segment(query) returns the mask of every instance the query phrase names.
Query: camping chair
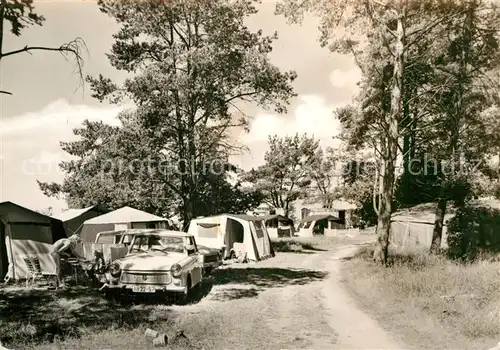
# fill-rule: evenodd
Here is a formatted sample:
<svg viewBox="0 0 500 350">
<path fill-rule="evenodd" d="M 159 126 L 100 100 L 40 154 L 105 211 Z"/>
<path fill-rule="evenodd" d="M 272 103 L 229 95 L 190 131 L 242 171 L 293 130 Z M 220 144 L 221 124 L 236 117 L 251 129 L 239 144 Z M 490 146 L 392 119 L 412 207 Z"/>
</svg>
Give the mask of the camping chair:
<svg viewBox="0 0 500 350">
<path fill-rule="evenodd" d="M 54 273 L 44 272 L 42 271 L 40 262 L 38 257 L 34 256 L 23 257 L 28 270 L 26 278 L 26 287 L 34 287 L 36 280 L 45 279 L 50 282 L 50 277 L 54 277 L 57 275 Z"/>
</svg>

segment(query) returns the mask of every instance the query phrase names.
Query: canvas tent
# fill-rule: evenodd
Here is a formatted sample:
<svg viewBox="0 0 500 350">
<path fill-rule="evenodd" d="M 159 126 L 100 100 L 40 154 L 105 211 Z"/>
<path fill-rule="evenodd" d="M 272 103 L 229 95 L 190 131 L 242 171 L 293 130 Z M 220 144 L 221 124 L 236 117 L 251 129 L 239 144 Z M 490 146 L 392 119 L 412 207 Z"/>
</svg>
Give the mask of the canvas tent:
<svg viewBox="0 0 500 350">
<path fill-rule="evenodd" d="M 424 203 L 413 207 L 399 210 L 391 216 L 391 227 L 390 240 L 392 244 L 401 247 L 415 247 L 419 246 L 427 248 L 431 245 L 435 219 L 436 203 Z M 455 216 L 456 210 L 452 203 L 449 203 L 446 209 L 446 213 L 444 217 L 442 233 L 441 248 L 447 248 L 448 225 L 448 221 Z M 490 198 L 483 198 L 470 201 L 469 205 L 475 207 L 483 207 L 500 209 L 500 201 Z"/>
<path fill-rule="evenodd" d="M 328 230 L 344 229 L 345 225 L 343 224 L 341 219 L 332 215 L 328 214 L 319 214 L 317 215 L 311 215 L 302 220 L 299 225 L 298 230 L 298 235 L 301 237 L 311 237 L 317 234 L 328 234 Z"/>
<path fill-rule="evenodd" d="M 294 232 L 293 220 L 282 215 L 275 214 L 273 215 L 268 215 L 258 216 L 258 218 L 262 219 L 265 223 L 268 233 L 269 237 L 273 238 L 284 237 L 289 237 L 293 236 Z"/>
<path fill-rule="evenodd" d="M 23 258 L 28 256 L 35 255 L 39 258 L 42 269 L 46 271 L 54 271 L 54 263 L 50 255 L 50 248 L 55 241 L 66 236 L 62 222 L 54 218 L 39 213 L 11 202 L 0 202 L 0 281 L 6 277 L 13 279 L 24 279 L 28 270 Z"/>
<path fill-rule="evenodd" d="M 168 219 L 126 206 L 111 212 L 93 218 L 85 221 L 82 228 L 81 235 L 82 239 L 87 242 L 94 242 L 98 233 L 105 231 L 116 231 L 128 229 L 153 228 L 169 228 Z"/>
<path fill-rule="evenodd" d="M 82 230 L 83 224 L 85 221 L 109 212 L 109 211 L 104 208 L 96 205 L 81 209 L 68 209 L 64 211 L 57 215 L 54 215 L 55 218 L 60 220 L 63 222 L 65 230 L 68 236 L 75 234 L 80 234 Z"/>
<path fill-rule="evenodd" d="M 224 258 L 230 258 L 232 249 L 240 249 L 246 254 L 248 259 L 252 261 L 257 261 L 268 258 L 273 257 L 274 253 L 266 227 L 261 217 L 247 215 L 225 214 L 215 216 L 198 218 L 191 220 L 188 230 L 189 233 L 196 237 L 197 244 L 219 249 L 225 246 Z"/>
</svg>

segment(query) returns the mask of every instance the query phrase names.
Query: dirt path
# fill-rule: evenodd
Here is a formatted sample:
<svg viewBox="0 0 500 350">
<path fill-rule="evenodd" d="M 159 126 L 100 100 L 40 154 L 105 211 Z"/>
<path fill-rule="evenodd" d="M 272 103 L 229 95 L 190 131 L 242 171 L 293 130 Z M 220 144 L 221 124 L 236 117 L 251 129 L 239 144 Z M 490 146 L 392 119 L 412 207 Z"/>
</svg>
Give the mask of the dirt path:
<svg viewBox="0 0 500 350">
<path fill-rule="evenodd" d="M 295 349 L 299 348 L 330 349 L 400 349 L 405 347 L 387 335 L 377 323 L 361 311 L 350 296 L 345 292 L 338 274 L 341 258 L 355 252 L 356 246 L 344 246 L 335 251 L 302 253 L 278 253 L 276 257 L 250 266 L 249 270 L 240 269 L 246 278 L 239 283 L 237 277 L 235 283 L 214 286 L 211 291 L 200 303 L 179 309 L 182 313 L 189 310 L 190 317 L 181 321 L 183 328 L 192 330 L 196 327 L 204 329 L 204 340 L 200 343 L 207 349 L 219 348 L 264 349 Z M 218 320 L 219 326 L 216 333 L 204 324 L 208 320 Z M 193 322 L 193 312 L 197 315 L 195 324 Z"/>
<path fill-rule="evenodd" d="M 336 329 L 339 335 L 337 343 L 334 348 L 341 349 L 399 349 L 404 348 L 400 341 L 396 341 L 381 328 L 378 323 L 358 308 L 355 302 L 345 290 L 341 283 L 339 271 L 340 270 L 341 258 L 352 255 L 356 251 L 356 247 L 347 247 L 332 255 L 325 261 L 329 272 L 329 280 L 323 286 L 323 292 L 325 296 L 324 305 L 327 306 L 329 323 L 332 328 Z"/>
<path fill-rule="evenodd" d="M 192 347 L 180 346 L 169 349 L 267 349 L 400 349 L 406 347 L 388 336 L 375 321 L 362 312 L 344 289 L 339 273 L 341 258 L 354 252 L 355 246 L 339 243 L 327 251 L 318 251 L 279 253 L 273 258 L 250 265 L 233 264 L 230 268 L 219 270 L 210 283 L 205 283 L 201 291 L 201 300 L 188 306 L 154 305 L 136 305 L 113 310 L 113 304 L 107 304 L 95 312 L 102 322 L 112 322 L 101 318 L 105 316 L 126 319 L 130 326 L 87 333 L 83 337 L 68 339 L 57 346 L 61 348 L 153 349 L 152 343 L 143 336 L 146 325 L 133 317 L 151 320 L 148 326 L 171 336 L 178 330 L 183 330 Z M 79 325 L 90 316 L 88 307 L 72 316 L 79 317 Z M 54 344 L 48 343 L 35 348 L 42 349 L 54 349 Z M 57 305 L 61 310 L 64 299 L 59 299 Z"/>
</svg>

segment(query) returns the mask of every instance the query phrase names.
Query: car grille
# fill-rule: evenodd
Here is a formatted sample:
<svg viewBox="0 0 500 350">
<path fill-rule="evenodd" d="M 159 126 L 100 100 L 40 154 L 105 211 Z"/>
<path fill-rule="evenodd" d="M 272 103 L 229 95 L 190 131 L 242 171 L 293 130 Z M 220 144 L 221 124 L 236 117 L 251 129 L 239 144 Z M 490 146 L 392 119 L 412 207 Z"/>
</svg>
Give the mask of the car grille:
<svg viewBox="0 0 500 350">
<path fill-rule="evenodd" d="M 121 276 L 120 280 L 122 283 L 135 284 L 167 284 L 171 283 L 171 278 L 169 273 L 165 272 L 146 272 L 128 271 L 124 271 Z"/>
<path fill-rule="evenodd" d="M 218 255 L 214 255 L 216 254 L 212 255 L 205 255 L 204 258 L 204 262 L 206 263 L 217 262 L 219 259 Z"/>
</svg>

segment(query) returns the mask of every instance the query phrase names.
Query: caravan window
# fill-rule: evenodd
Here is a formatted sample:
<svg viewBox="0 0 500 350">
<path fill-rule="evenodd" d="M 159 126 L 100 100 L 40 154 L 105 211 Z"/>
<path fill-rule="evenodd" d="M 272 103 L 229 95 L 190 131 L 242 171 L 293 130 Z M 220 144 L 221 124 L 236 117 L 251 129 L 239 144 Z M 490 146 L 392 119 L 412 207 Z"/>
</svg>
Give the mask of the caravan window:
<svg viewBox="0 0 500 350">
<path fill-rule="evenodd" d="M 198 233 L 198 237 L 203 238 L 217 238 L 218 236 L 219 229 L 220 225 L 218 224 L 212 224 L 198 223 L 197 225 Z"/>
<path fill-rule="evenodd" d="M 256 221 L 254 222 L 255 230 L 257 238 L 263 238 L 264 236 L 263 227 L 262 229 L 263 221 Z"/>
<path fill-rule="evenodd" d="M 115 234 L 113 233 L 100 233 L 96 239 L 96 243 L 103 244 L 111 244 L 116 243 L 115 240 Z"/>
</svg>

